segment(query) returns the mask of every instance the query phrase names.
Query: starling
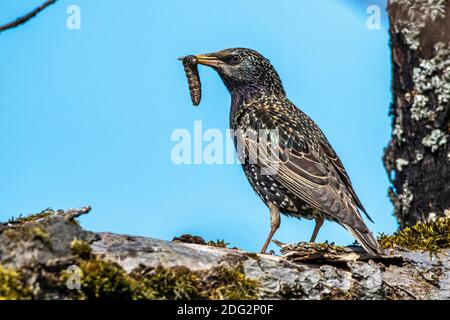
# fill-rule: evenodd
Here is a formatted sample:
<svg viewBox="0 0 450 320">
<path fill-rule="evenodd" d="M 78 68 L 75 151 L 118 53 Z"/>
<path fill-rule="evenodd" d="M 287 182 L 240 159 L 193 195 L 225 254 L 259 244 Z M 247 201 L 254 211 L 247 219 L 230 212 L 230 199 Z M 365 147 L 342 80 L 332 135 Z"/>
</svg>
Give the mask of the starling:
<svg viewBox="0 0 450 320">
<path fill-rule="evenodd" d="M 270 210 L 271 230 L 262 248 L 261 253 L 265 252 L 274 234 L 280 225 L 280 213 L 290 216 L 315 220 L 315 227 L 310 241 L 314 242 L 324 220 L 337 222 L 351 233 L 360 243 L 367 252 L 373 255 L 382 254 L 382 250 L 363 220 L 360 210 L 372 221 L 355 192 L 345 168 L 322 131 L 314 121 L 294 105 L 287 97 L 280 78 L 270 61 L 254 50 L 243 48 L 233 48 L 207 54 L 196 55 L 197 63 L 212 67 L 218 73 L 231 95 L 230 127 L 234 133 L 233 139 L 244 171 L 252 187 Z M 259 152 L 264 141 L 273 150 L 262 156 Z M 279 155 L 268 161 L 267 154 Z M 275 169 L 268 174 L 266 168 Z"/>
</svg>

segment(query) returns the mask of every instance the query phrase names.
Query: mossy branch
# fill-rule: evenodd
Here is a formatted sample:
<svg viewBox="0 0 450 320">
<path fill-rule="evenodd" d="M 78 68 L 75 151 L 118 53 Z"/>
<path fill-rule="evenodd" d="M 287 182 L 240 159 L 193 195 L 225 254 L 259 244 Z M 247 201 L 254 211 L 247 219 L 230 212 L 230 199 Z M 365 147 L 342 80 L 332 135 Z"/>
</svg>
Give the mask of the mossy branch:
<svg viewBox="0 0 450 320">
<path fill-rule="evenodd" d="M 441 249 L 450 248 L 450 217 L 439 217 L 433 221 L 425 222 L 420 222 L 413 226 L 405 228 L 396 232 L 392 235 L 381 234 L 379 238 L 379 242 L 382 247 L 392 249 L 420 250 L 421 251 L 430 252 L 430 254 L 437 254 Z"/>
</svg>

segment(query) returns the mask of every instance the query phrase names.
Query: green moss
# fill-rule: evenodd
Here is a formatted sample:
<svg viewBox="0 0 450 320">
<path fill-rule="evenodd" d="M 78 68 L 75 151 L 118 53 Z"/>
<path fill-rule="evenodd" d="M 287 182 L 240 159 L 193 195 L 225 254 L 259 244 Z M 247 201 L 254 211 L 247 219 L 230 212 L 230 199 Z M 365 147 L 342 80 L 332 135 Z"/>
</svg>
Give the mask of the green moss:
<svg viewBox="0 0 450 320">
<path fill-rule="evenodd" d="M 329 251 L 335 251 L 340 252 L 345 251 L 345 247 L 336 245 L 334 242 L 328 243 L 330 242 L 326 241 L 323 243 L 310 243 L 312 248 L 314 248 L 318 250 Z M 358 243 L 356 242 L 354 243 L 358 245 Z"/>
<path fill-rule="evenodd" d="M 100 259 L 102 258 L 92 256 L 90 246 L 86 243 L 75 239 L 72 243 L 72 249 L 78 256 L 76 264 L 80 269 L 80 288 L 71 290 L 66 285 L 74 274 L 68 270 L 62 270 L 55 279 L 46 283 L 51 286 L 47 290 L 58 292 L 63 297 L 82 300 L 89 299 L 124 300 L 157 299 L 168 299 L 172 300 L 183 299 L 257 299 L 259 286 L 257 281 L 246 277 L 240 266 L 231 268 L 222 266 L 206 271 L 192 271 L 185 267 L 167 268 L 160 267 L 154 268 L 139 267 L 129 274 L 117 263 Z M 0 266 L 0 300 L 7 299 L 31 299 L 35 298 L 32 292 L 32 288 L 26 285 L 24 280 L 19 271 L 5 269 Z M 80 257 L 90 257 L 85 259 Z"/>
<path fill-rule="evenodd" d="M 219 267 L 212 270 L 212 273 L 207 278 L 208 287 L 206 291 L 209 299 L 239 300 L 256 299 L 258 298 L 258 283 L 256 280 L 247 278 L 240 267 L 229 268 Z"/>
<path fill-rule="evenodd" d="M 49 234 L 40 226 L 36 224 L 31 224 L 19 228 L 15 227 L 10 227 L 3 231 L 2 235 L 6 238 L 11 241 L 39 241 L 46 245 L 46 246 L 51 247 L 51 239 Z"/>
<path fill-rule="evenodd" d="M 218 240 L 217 238 L 217 241 L 208 241 L 206 244 L 206 245 L 215 247 L 224 248 L 228 248 L 226 247 L 230 244 L 228 243 L 227 243 L 223 240 Z"/>
<path fill-rule="evenodd" d="M 203 298 L 201 290 L 201 278 L 198 273 L 192 272 L 185 267 L 180 267 L 168 269 L 158 267 L 155 269 L 151 269 L 147 271 L 141 271 L 137 270 L 133 274 L 135 278 L 140 284 L 140 289 L 150 294 L 151 297 L 155 299 L 167 299 L 171 300 L 182 299 L 199 299 Z"/>
<path fill-rule="evenodd" d="M 155 269 L 154 275 L 147 278 L 147 283 L 151 284 L 157 298 L 166 299 L 203 299 L 226 300 L 235 300 L 256 299 L 258 295 L 258 284 L 256 280 L 247 278 L 242 271 L 240 266 L 234 267 L 226 267 L 220 266 L 207 271 L 197 271 L 193 272 L 186 268 L 177 268 L 169 269 L 159 268 Z"/>
<path fill-rule="evenodd" d="M 0 224 L 7 225 L 22 225 L 27 223 L 32 222 L 49 217 L 55 215 L 60 215 L 64 214 L 64 210 L 56 210 L 56 211 L 50 208 L 47 208 L 38 213 L 25 216 L 20 215 L 20 216 L 11 218 L 6 222 L 0 222 Z M 79 221 L 77 219 L 73 218 L 69 220 L 71 221 L 69 222 L 79 225 Z"/>
<path fill-rule="evenodd" d="M 50 236 L 42 227 L 38 226 L 32 226 L 34 227 L 30 227 L 29 230 L 30 234 L 35 238 L 33 239 L 37 239 L 46 244 L 51 245 L 51 241 Z"/>
<path fill-rule="evenodd" d="M 77 293 L 79 299 L 109 299 L 114 300 L 129 299 L 152 298 L 152 294 L 148 295 L 138 282 L 126 274 L 126 273 L 120 266 L 115 263 L 98 259 L 93 259 L 86 261 L 81 261 L 79 266 L 82 272 L 81 283 L 80 282 L 81 288 Z M 64 273 L 61 279 L 65 282 L 71 274 Z"/>
<path fill-rule="evenodd" d="M 3 268 L 0 264 L 0 300 L 7 300 L 28 299 L 32 299 L 32 294 L 31 289 L 24 285 L 22 282 L 21 275 L 17 272 L 9 269 Z"/>
<path fill-rule="evenodd" d="M 171 300 L 184 299 L 255 299 L 258 295 L 258 281 L 246 278 L 240 267 L 232 268 L 218 267 L 208 271 L 192 271 L 185 267 L 167 268 L 160 267 L 154 268 L 139 267 L 128 275 L 117 263 L 103 260 L 97 257 L 92 257 L 87 249 L 88 245 L 77 240 L 73 242 L 72 250 L 79 252 L 86 257 L 87 251 L 91 257 L 87 260 L 79 259 L 78 264 L 81 271 L 80 290 L 73 290 L 68 292 L 70 297 L 76 299 L 124 299 L 128 300 L 151 299 L 167 299 Z M 63 284 L 68 280 L 72 273 L 63 272 L 60 279 Z"/>
<path fill-rule="evenodd" d="M 73 269 L 61 269 L 55 273 L 46 273 L 40 274 L 41 280 L 46 283 L 48 292 L 52 291 L 62 297 L 74 299 L 98 299 L 121 300 L 156 299 L 252 299 L 257 298 L 259 284 L 254 280 L 246 278 L 239 263 L 234 267 L 219 267 L 204 271 L 192 271 L 185 267 L 167 268 L 160 267 L 154 268 L 139 267 L 129 274 L 118 264 L 93 255 L 91 247 L 86 241 L 75 239 L 70 244 L 71 251 L 75 258 L 74 264 L 80 269 L 79 290 L 70 288 L 66 285 L 73 282 Z M 27 287 L 20 271 L 12 271 L 0 268 L 0 299 L 23 299 L 40 298 L 33 296 L 31 287 Z M 19 240 L 38 239 L 46 244 L 50 244 L 50 237 L 42 227 L 35 223 L 29 223 L 18 227 L 13 226 L 4 230 L 2 236 L 11 241 Z M 218 246 L 225 246 L 224 241 L 217 241 Z"/>
<path fill-rule="evenodd" d="M 419 223 L 414 226 L 405 228 L 396 232 L 392 235 L 381 234 L 379 238 L 379 242 L 381 246 L 388 249 L 391 248 L 402 248 L 410 250 L 419 250 L 437 254 L 442 248 L 450 248 L 450 217 L 440 217 L 434 221 Z"/>
<path fill-rule="evenodd" d="M 14 217 L 8 220 L 5 224 L 15 225 L 16 224 L 22 225 L 28 222 L 36 221 L 36 220 L 48 217 L 55 214 L 55 211 L 50 208 L 47 208 L 38 213 L 29 215 L 24 217 L 20 216 L 18 217 Z"/>
<path fill-rule="evenodd" d="M 71 242 L 71 249 L 72 253 L 82 259 L 86 260 L 91 258 L 92 256 L 92 250 L 90 245 L 86 242 L 81 240 L 75 239 Z"/>
</svg>

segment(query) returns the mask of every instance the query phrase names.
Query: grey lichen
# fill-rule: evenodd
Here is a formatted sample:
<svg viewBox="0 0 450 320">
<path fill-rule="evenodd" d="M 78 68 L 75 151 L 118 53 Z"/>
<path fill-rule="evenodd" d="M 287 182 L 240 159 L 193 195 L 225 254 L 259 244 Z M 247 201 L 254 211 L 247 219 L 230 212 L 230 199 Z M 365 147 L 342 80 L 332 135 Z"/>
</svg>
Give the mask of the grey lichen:
<svg viewBox="0 0 450 320">
<path fill-rule="evenodd" d="M 397 158 L 399 159 L 396 159 L 396 167 L 399 172 L 400 172 L 404 169 L 402 168 L 406 166 L 409 164 L 409 161 L 405 159 L 401 158 Z"/>
<path fill-rule="evenodd" d="M 428 108 L 428 104 L 429 100 L 427 96 L 421 94 L 417 94 L 414 98 L 413 104 L 411 108 L 411 118 L 414 120 L 418 121 L 422 119 L 430 119 L 432 120 L 435 114 L 433 111 Z"/>
<path fill-rule="evenodd" d="M 442 130 L 438 129 L 434 129 L 430 134 L 422 139 L 422 144 L 425 146 L 430 148 L 432 152 L 434 152 L 438 150 L 440 146 L 446 145 L 447 141 L 447 134 L 445 134 Z"/>
<path fill-rule="evenodd" d="M 414 164 L 418 163 L 423 160 L 423 155 L 420 151 L 416 150 L 415 153 Z"/>
<path fill-rule="evenodd" d="M 406 42 L 411 50 L 417 50 L 420 46 L 420 38 L 421 29 L 424 28 L 428 21 L 433 21 L 445 17 L 447 0 L 436 0 L 432 1 L 426 0 L 391 0 L 390 3 L 406 9 L 402 17 L 397 19 L 397 23 L 394 27 L 397 33 L 402 33 Z"/>
<path fill-rule="evenodd" d="M 414 97 L 411 109 L 411 118 L 416 121 L 423 120 L 427 120 L 434 121 L 436 117 L 436 113 L 443 111 L 450 100 L 450 52 L 449 45 L 439 42 L 434 47 L 435 54 L 432 58 L 421 60 L 419 66 L 414 68 L 413 72 L 414 92 Z M 434 109 L 431 108 L 430 97 L 434 95 L 437 102 Z"/>
<path fill-rule="evenodd" d="M 396 137 L 398 142 L 400 143 L 405 141 L 404 137 L 403 136 L 403 130 L 399 122 L 397 121 L 394 125 L 394 126 L 392 134 Z"/>
<path fill-rule="evenodd" d="M 403 213 L 409 212 L 408 211 L 412 202 L 414 198 L 414 196 L 410 189 L 408 182 L 405 182 L 403 185 L 402 189 L 402 193 L 398 194 L 398 198 L 400 201 L 401 205 L 401 209 Z"/>
</svg>

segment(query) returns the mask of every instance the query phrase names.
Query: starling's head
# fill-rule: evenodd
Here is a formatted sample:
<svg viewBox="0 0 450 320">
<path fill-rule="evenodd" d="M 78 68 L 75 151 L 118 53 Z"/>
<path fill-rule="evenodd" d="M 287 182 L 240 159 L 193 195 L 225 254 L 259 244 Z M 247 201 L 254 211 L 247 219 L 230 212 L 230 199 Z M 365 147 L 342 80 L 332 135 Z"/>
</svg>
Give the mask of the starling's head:
<svg viewBox="0 0 450 320">
<path fill-rule="evenodd" d="M 269 60 L 254 50 L 243 48 L 233 48 L 219 51 L 214 53 L 197 55 L 198 63 L 209 66 L 215 69 L 219 74 L 230 93 L 249 95 L 256 93 L 263 92 L 280 93 L 284 94 L 284 92 L 280 78 Z"/>
</svg>

